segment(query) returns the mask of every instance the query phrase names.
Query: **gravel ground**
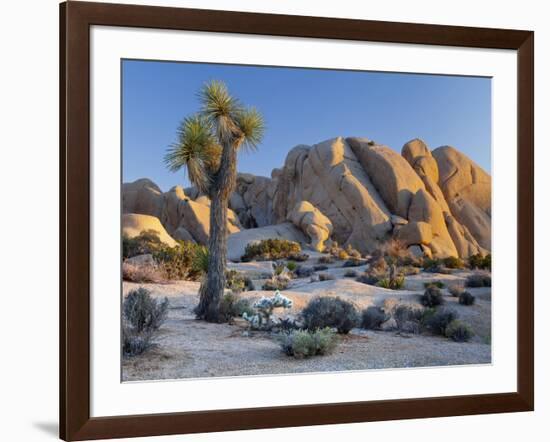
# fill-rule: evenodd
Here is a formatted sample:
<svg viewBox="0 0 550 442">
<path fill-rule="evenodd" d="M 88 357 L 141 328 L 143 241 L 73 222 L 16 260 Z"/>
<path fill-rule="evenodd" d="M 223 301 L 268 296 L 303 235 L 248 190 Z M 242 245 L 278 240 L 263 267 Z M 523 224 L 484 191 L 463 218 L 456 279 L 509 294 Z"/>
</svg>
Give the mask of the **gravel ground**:
<svg viewBox="0 0 550 442">
<path fill-rule="evenodd" d="M 491 363 L 491 288 L 469 289 L 477 298 L 477 302 L 468 308 L 457 303 L 457 299 L 445 295 L 446 304 L 457 310 L 461 318 L 471 325 L 477 335 L 469 343 L 456 343 L 442 337 L 429 335 L 403 335 L 393 331 L 367 331 L 356 329 L 347 336 L 340 337 L 340 343 L 332 355 L 301 360 L 288 357 L 281 352 L 276 336 L 263 332 L 248 332 L 246 323 L 239 319 L 233 325 L 223 324 L 211 324 L 195 320 L 192 311 L 198 301 L 198 282 L 180 281 L 162 284 L 138 284 L 123 282 L 123 294 L 140 285 L 148 288 L 155 297 L 168 297 L 170 304 L 168 319 L 160 329 L 154 340 L 155 346 L 142 355 L 131 358 L 123 358 L 122 365 L 123 381 L 208 377 L 312 372 L 480 364 Z M 283 293 L 295 301 L 294 313 L 315 295 L 337 295 L 350 299 L 362 308 L 370 304 L 387 305 L 397 302 L 417 302 L 420 291 L 410 290 L 425 278 L 413 276 L 410 284 L 406 285 L 408 290 L 394 291 L 372 287 L 347 279 L 321 282 L 301 285 Z M 245 292 L 242 296 L 255 298 L 274 293 L 270 292 Z M 429 274 L 429 278 L 440 279 L 438 275 Z M 461 273 L 457 278 L 465 277 Z"/>
</svg>

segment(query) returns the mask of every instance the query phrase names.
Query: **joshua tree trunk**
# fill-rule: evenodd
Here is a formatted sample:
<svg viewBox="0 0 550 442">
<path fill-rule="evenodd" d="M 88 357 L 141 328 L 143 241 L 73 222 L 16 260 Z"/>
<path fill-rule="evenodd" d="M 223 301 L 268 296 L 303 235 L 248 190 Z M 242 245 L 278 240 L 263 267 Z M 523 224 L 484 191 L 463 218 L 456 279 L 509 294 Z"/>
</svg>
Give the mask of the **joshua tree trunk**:
<svg viewBox="0 0 550 442">
<path fill-rule="evenodd" d="M 210 233 L 208 245 L 209 256 L 208 269 L 205 285 L 200 291 L 200 301 L 196 311 L 197 318 L 212 322 L 219 322 L 219 302 L 223 296 L 226 280 L 225 276 L 227 249 L 227 212 L 229 199 L 235 185 L 236 177 L 237 145 L 227 144 L 223 150 L 219 171 L 212 185 L 210 196 L 211 200 L 210 221 Z"/>
</svg>

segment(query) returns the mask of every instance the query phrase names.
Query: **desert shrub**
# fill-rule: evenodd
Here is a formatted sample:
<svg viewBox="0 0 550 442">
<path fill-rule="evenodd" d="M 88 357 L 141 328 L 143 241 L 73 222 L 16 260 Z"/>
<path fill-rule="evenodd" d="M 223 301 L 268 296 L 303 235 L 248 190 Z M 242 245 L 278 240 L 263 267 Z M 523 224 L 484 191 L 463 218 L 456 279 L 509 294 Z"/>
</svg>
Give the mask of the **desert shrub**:
<svg viewBox="0 0 550 442">
<path fill-rule="evenodd" d="M 313 331 L 302 330 L 294 331 L 283 334 L 280 340 L 280 344 L 283 351 L 286 355 L 298 358 L 306 358 L 318 355 L 324 355 L 329 353 L 337 346 L 337 337 L 333 330 L 327 328 Z"/>
<path fill-rule="evenodd" d="M 443 303 L 443 297 L 440 289 L 434 286 L 431 286 L 426 289 L 424 293 L 421 297 L 421 302 L 423 306 L 430 307 L 435 307 Z"/>
<path fill-rule="evenodd" d="M 401 275 L 397 275 L 393 277 L 388 277 L 380 279 L 376 284 L 376 285 L 380 287 L 394 290 L 398 290 L 402 288 L 404 284 L 405 280 L 404 276 Z"/>
<path fill-rule="evenodd" d="M 314 269 L 310 267 L 299 265 L 295 271 L 296 276 L 301 278 L 303 277 L 307 277 L 311 276 L 314 272 Z"/>
<path fill-rule="evenodd" d="M 479 273 L 477 273 L 467 277 L 466 283 L 466 287 L 476 288 L 477 287 L 491 287 L 491 276 Z"/>
<path fill-rule="evenodd" d="M 152 336 L 150 332 L 145 332 L 139 333 L 127 323 L 123 321 L 122 332 L 122 349 L 123 355 L 127 357 L 131 357 L 139 355 L 143 353 L 150 348 L 152 344 L 151 339 Z"/>
<path fill-rule="evenodd" d="M 383 323 L 390 319 L 390 315 L 386 314 L 386 312 L 380 307 L 374 306 L 370 306 L 363 310 L 362 315 L 361 327 L 365 329 L 379 329 Z"/>
<path fill-rule="evenodd" d="M 324 252 L 329 254 L 334 258 L 341 260 L 345 260 L 349 258 L 350 256 L 345 249 L 341 248 L 336 241 L 333 241 L 330 246 L 325 249 Z M 351 250 L 353 250 L 352 247 Z"/>
<path fill-rule="evenodd" d="M 397 290 L 403 287 L 405 280 L 404 276 L 398 273 L 397 268 L 395 264 L 389 265 L 387 275 L 379 279 L 377 285 L 381 287 L 390 289 Z"/>
<path fill-rule="evenodd" d="M 209 254 L 209 250 L 205 246 L 199 245 L 195 245 L 193 252 L 192 260 L 192 264 L 191 266 L 193 270 L 199 274 L 205 274 L 208 272 Z"/>
<path fill-rule="evenodd" d="M 226 279 L 225 283 L 225 287 L 235 292 L 241 292 L 250 289 L 252 284 L 250 279 L 242 274 L 235 270 L 229 270 L 225 272 Z"/>
<path fill-rule="evenodd" d="M 341 249 L 337 252 L 339 253 L 335 256 L 340 260 L 347 260 L 349 257 L 348 253 L 343 249 Z"/>
<path fill-rule="evenodd" d="M 363 262 L 361 259 L 353 258 L 348 260 L 343 263 L 342 267 L 346 268 L 347 267 L 355 267 L 359 266 L 363 264 Z"/>
<path fill-rule="evenodd" d="M 316 264 L 318 265 L 314 265 L 313 269 L 316 271 L 323 271 L 328 270 L 328 266 L 323 264 Z"/>
<path fill-rule="evenodd" d="M 277 290 L 274 296 L 269 298 L 267 297 L 263 297 L 252 305 L 254 312 L 250 314 L 245 311 L 242 316 L 249 324 L 250 328 L 262 330 L 269 330 L 272 328 L 273 324 L 272 316 L 274 309 L 279 308 L 289 309 L 293 305 L 292 300 L 284 296 Z"/>
<path fill-rule="evenodd" d="M 292 261 L 302 262 L 306 261 L 309 259 L 309 255 L 305 253 L 297 253 L 289 255 L 289 259 L 294 260 Z"/>
<path fill-rule="evenodd" d="M 469 257 L 468 261 L 470 268 L 475 269 L 485 269 L 490 270 L 491 268 L 491 254 L 488 254 L 484 256 L 481 254 L 477 254 Z"/>
<path fill-rule="evenodd" d="M 319 275 L 318 276 L 320 281 L 323 281 L 334 280 L 335 278 L 336 277 L 328 273 L 319 273 Z"/>
<path fill-rule="evenodd" d="M 379 282 L 380 278 L 368 272 L 365 272 L 357 277 L 355 281 L 370 285 L 375 285 Z"/>
<path fill-rule="evenodd" d="M 464 291 L 464 287 L 463 284 L 457 283 L 453 283 L 455 284 L 450 284 L 448 287 L 448 289 L 450 293 L 453 297 L 457 297 Z"/>
<path fill-rule="evenodd" d="M 458 314 L 453 309 L 440 308 L 442 309 L 426 309 L 423 316 L 422 322 L 424 326 L 436 334 L 444 335 L 447 327 L 452 321 L 458 318 Z"/>
<path fill-rule="evenodd" d="M 122 254 L 124 259 L 139 255 L 147 254 L 151 254 L 162 247 L 163 243 L 160 241 L 158 232 L 152 229 L 141 232 L 138 236 L 131 238 L 125 235 L 122 238 Z"/>
<path fill-rule="evenodd" d="M 288 318 L 280 318 L 273 326 L 273 328 L 277 329 L 278 331 L 283 333 L 287 333 L 293 330 L 297 330 L 301 329 L 301 326 L 294 319 Z"/>
<path fill-rule="evenodd" d="M 406 245 L 401 241 L 393 238 L 385 242 L 380 245 L 378 251 L 380 255 L 390 257 L 397 259 L 410 255 Z"/>
<path fill-rule="evenodd" d="M 348 270 L 344 273 L 344 277 L 354 278 L 358 276 L 358 275 L 357 271 L 353 270 Z"/>
<path fill-rule="evenodd" d="M 334 257 L 330 255 L 326 255 L 328 256 L 322 256 L 317 259 L 318 264 L 330 264 L 334 263 Z"/>
<path fill-rule="evenodd" d="M 368 262 L 369 266 L 369 271 L 378 272 L 383 273 L 381 272 L 386 272 L 388 267 L 388 264 L 385 259 L 381 256 L 376 257 L 376 256 L 371 258 Z"/>
<path fill-rule="evenodd" d="M 469 306 L 474 304 L 475 302 L 475 296 L 474 296 L 470 293 L 466 291 L 463 291 L 459 296 L 459 303 L 463 305 Z"/>
<path fill-rule="evenodd" d="M 274 274 L 277 275 L 281 275 L 286 269 L 286 265 L 283 263 L 285 262 L 274 263 Z"/>
<path fill-rule="evenodd" d="M 470 340 L 474 335 L 472 328 L 467 324 L 459 320 L 455 319 L 447 326 L 445 332 L 445 336 L 457 342 L 465 342 Z"/>
<path fill-rule="evenodd" d="M 338 333 L 346 334 L 359 324 L 359 315 L 356 308 L 353 304 L 338 297 L 319 297 L 310 301 L 308 305 L 303 309 L 301 315 L 303 319 L 305 328 L 312 330 L 321 329 L 327 327 L 337 328 Z"/>
<path fill-rule="evenodd" d="M 146 332 L 151 332 L 158 329 L 166 319 L 168 311 L 169 302 L 166 297 L 161 303 L 150 296 L 150 291 L 141 287 L 137 289 L 130 291 L 124 300 L 123 305 L 123 311 L 124 317 L 134 329 L 137 333 Z"/>
<path fill-rule="evenodd" d="M 422 327 L 423 313 L 423 309 L 419 308 L 406 304 L 397 304 L 393 310 L 393 316 L 396 323 L 397 329 L 403 332 L 412 333 L 420 333 Z"/>
<path fill-rule="evenodd" d="M 299 257 L 301 250 L 300 244 L 296 242 L 282 239 L 267 239 L 257 242 L 248 244 L 245 249 L 245 253 L 240 260 L 247 261 L 256 260 L 261 261 L 270 260 L 291 259 L 300 261 L 295 257 Z"/>
<path fill-rule="evenodd" d="M 445 284 L 441 281 L 437 280 L 435 281 L 425 282 L 424 285 L 425 288 L 434 287 L 441 289 L 445 287 Z"/>
<path fill-rule="evenodd" d="M 448 268 L 453 269 L 460 269 L 464 267 L 464 263 L 463 262 L 460 258 L 450 256 L 448 257 L 443 259 L 443 265 Z"/>
<path fill-rule="evenodd" d="M 411 265 L 407 265 L 407 266 L 400 267 L 399 272 L 402 274 L 406 276 L 419 274 L 420 273 L 420 269 L 417 267 Z"/>
<path fill-rule="evenodd" d="M 225 322 L 230 322 L 236 317 L 240 317 L 244 314 L 253 315 L 254 311 L 250 304 L 250 300 L 242 298 L 238 298 L 235 294 L 231 293 L 226 293 L 220 301 L 219 308 L 219 312 L 220 318 Z"/>
<path fill-rule="evenodd" d="M 139 283 L 158 282 L 163 279 L 163 272 L 156 266 L 149 264 L 131 264 L 127 262 L 123 262 L 122 267 L 122 276 L 123 280 L 128 281 Z"/>
<path fill-rule="evenodd" d="M 349 257 L 355 260 L 360 260 L 362 257 L 360 252 L 352 247 L 349 243 L 345 251 Z"/>
<path fill-rule="evenodd" d="M 289 261 L 288 263 L 287 261 L 286 267 L 292 272 L 293 272 L 297 269 L 298 265 L 299 264 L 295 264 L 297 263 L 293 261 Z"/>
<path fill-rule="evenodd" d="M 189 241 L 179 241 L 177 246 L 170 247 L 163 244 L 153 252 L 153 259 L 158 263 L 160 268 L 164 272 L 166 279 L 186 279 L 197 280 L 203 271 L 203 269 L 197 266 L 197 256 L 203 254 L 206 248 Z M 206 257 L 205 268 L 207 269 L 208 258 Z"/>
<path fill-rule="evenodd" d="M 270 279 L 266 280 L 262 287 L 263 290 L 284 290 L 289 287 L 288 286 L 290 282 L 290 281 L 287 277 L 275 275 L 275 276 Z"/>
</svg>

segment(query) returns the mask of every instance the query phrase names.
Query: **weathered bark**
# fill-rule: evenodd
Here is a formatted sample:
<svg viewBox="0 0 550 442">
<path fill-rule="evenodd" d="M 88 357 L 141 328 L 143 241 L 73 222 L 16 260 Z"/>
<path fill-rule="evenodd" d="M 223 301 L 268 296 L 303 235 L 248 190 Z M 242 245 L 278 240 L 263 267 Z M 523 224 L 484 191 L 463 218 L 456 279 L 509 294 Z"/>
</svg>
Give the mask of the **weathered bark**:
<svg viewBox="0 0 550 442">
<path fill-rule="evenodd" d="M 224 294 L 227 247 L 227 212 L 230 196 L 235 186 L 236 180 L 237 143 L 231 143 L 224 147 L 219 170 L 212 184 L 210 195 L 211 200 L 210 215 L 210 235 L 208 245 L 209 259 L 207 276 L 200 291 L 200 301 L 196 311 L 197 318 L 212 322 L 219 322 L 219 303 Z"/>
</svg>

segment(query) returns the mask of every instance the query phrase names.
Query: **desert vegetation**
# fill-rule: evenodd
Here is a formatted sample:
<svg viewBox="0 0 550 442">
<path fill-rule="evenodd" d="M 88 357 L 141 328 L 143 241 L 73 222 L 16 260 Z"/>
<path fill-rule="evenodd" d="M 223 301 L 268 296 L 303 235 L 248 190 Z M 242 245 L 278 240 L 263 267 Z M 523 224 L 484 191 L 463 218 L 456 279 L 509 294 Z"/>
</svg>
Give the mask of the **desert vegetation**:
<svg viewBox="0 0 550 442">
<path fill-rule="evenodd" d="M 490 177 L 467 157 L 449 145 L 432 151 L 419 139 L 409 141 L 400 153 L 368 139 L 340 137 L 312 145 L 300 145 L 289 151 L 283 166 L 272 169 L 271 178 L 237 172 L 237 158 L 240 151 L 255 151 L 262 141 L 265 125 L 261 112 L 241 103 L 222 82 L 211 81 L 200 90 L 198 112 L 184 117 L 164 158 L 169 171 L 184 170 L 192 187 L 176 186 L 165 193 L 149 179 L 123 184 L 122 275 L 123 280 L 122 329 L 123 379 L 128 380 L 302 372 L 487 363 L 491 362 L 491 286 Z M 465 201 L 473 210 L 459 211 Z"/>
</svg>

